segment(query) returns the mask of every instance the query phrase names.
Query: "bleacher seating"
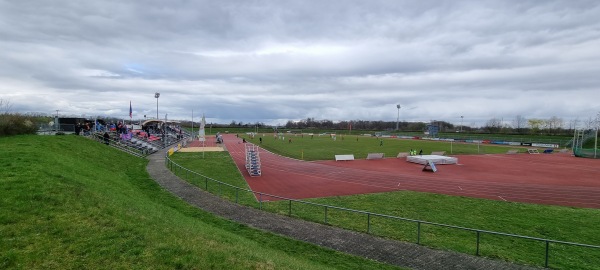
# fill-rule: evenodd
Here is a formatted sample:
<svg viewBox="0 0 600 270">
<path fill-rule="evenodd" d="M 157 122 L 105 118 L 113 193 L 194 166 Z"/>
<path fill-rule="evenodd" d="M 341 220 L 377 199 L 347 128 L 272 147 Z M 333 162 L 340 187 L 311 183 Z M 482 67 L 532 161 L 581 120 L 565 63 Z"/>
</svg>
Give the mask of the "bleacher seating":
<svg viewBox="0 0 600 270">
<path fill-rule="evenodd" d="M 527 149 L 528 153 L 531 154 L 539 154 L 538 149 Z"/>
<path fill-rule="evenodd" d="M 176 126 L 171 127 L 167 126 L 162 132 L 158 129 L 151 128 L 147 130 L 130 130 L 126 133 L 120 133 L 115 129 L 107 129 L 109 135 L 108 144 L 109 146 L 131 154 L 136 156 L 143 157 L 156 152 L 174 143 L 183 142 L 192 134 Z M 88 137 L 103 143 L 106 143 L 104 136 L 104 131 L 99 131 L 88 134 Z"/>
</svg>

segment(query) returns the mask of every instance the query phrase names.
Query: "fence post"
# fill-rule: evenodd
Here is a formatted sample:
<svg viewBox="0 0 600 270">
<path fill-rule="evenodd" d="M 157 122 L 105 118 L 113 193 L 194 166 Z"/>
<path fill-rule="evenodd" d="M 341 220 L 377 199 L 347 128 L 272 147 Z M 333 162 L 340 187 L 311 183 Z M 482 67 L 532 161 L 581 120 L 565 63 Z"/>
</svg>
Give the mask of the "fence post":
<svg viewBox="0 0 600 270">
<path fill-rule="evenodd" d="M 480 231 L 476 231 L 477 235 L 476 253 L 476 257 L 477 256 L 481 255 L 479 254 L 480 248 Z"/>
<path fill-rule="evenodd" d="M 417 222 L 417 244 L 420 244 L 420 240 L 421 228 L 421 222 Z"/>
<path fill-rule="evenodd" d="M 324 223 L 327 224 L 327 218 L 328 208 L 327 206 L 323 207 L 325 208 L 324 211 Z"/>
<path fill-rule="evenodd" d="M 367 213 L 368 220 L 367 221 L 367 233 L 370 233 L 370 218 L 371 214 L 369 213 Z"/>
<path fill-rule="evenodd" d="M 549 258 L 549 241 L 546 240 L 545 243 L 546 243 L 545 248 L 545 268 L 548 268 L 549 262 L 548 264 Z"/>
<path fill-rule="evenodd" d="M 291 216 L 292 214 L 292 207 L 291 209 L 292 204 L 292 200 L 290 198 L 289 203 L 288 215 Z"/>
</svg>

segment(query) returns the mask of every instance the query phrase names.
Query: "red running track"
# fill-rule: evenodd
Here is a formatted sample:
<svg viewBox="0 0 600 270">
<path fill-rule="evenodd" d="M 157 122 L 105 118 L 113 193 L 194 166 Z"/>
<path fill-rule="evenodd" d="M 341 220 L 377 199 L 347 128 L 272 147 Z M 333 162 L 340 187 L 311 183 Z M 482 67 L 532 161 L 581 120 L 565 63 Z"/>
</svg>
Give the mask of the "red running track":
<svg viewBox="0 0 600 270">
<path fill-rule="evenodd" d="M 258 192 L 297 199 L 407 190 L 517 202 L 595 208 L 600 208 L 600 160 L 577 158 L 567 154 L 546 154 L 532 155 L 528 154 L 464 155 L 457 156 L 460 165 L 438 165 L 436 173 L 422 171 L 423 165 L 406 162 L 405 159 L 389 158 L 378 160 L 326 161 L 306 162 L 276 155 L 260 148 L 262 176 L 251 178 L 245 169 L 245 148 L 241 140 L 232 135 L 226 135 L 224 139 L 226 147 L 251 189 Z"/>
</svg>

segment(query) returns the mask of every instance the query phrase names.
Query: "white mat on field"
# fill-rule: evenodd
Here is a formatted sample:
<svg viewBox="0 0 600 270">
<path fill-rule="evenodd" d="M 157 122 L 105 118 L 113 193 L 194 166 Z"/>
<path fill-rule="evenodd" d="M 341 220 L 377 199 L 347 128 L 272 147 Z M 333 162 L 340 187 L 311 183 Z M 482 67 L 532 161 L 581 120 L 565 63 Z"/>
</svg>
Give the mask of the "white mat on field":
<svg viewBox="0 0 600 270">
<path fill-rule="evenodd" d="M 407 161 L 409 162 L 416 163 L 424 165 L 428 163 L 428 161 L 432 161 L 435 164 L 456 164 L 458 163 L 458 159 L 454 157 L 443 156 L 439 155 L 418 155 L 414 156 L 407 156 Z"/>
</svg>

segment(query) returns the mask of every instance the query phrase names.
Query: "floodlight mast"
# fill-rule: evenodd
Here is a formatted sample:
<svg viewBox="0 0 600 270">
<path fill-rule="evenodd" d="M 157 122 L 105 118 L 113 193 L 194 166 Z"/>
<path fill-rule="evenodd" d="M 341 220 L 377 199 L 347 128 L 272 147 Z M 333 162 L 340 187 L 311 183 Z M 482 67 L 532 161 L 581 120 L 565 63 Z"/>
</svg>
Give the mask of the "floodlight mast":
<svg viewBox="0 0 600 270">
<path fill-rule="evenodd" d="M 57 109 L 58 110 L 54 110 L 56 111 L 55 123 L 54 122 L 55 130 L 57 133 L 59 129 L 59 120 L 58 122 L 59 116 L 59 110 Z"/>
<path fill-rule="evenodd" d="M 397 106 L 396 106 L 398 110 L 397 119 L 396 129 L 398 132 L 399 128 L 399 113 L 401 106 L 399 103 Z"/>
<path fill-rule="evenodd" d="M 157 103 L 157 109 L 156 116 L 157 114 L 156 118 L 157 120 L 159 119 L 158 104 L 158 99 L 160 95 L 160 94 L 161 93 L 157 92 L 156 91 L 155 96 Z"/>
</svg>

